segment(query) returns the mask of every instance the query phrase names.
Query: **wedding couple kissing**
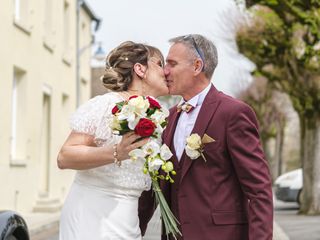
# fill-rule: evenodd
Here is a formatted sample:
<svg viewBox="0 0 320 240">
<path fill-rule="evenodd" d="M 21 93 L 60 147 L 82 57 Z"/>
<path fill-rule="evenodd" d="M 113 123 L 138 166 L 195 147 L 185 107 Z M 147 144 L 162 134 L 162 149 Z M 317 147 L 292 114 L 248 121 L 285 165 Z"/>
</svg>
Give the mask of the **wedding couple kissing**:
<svg viewBox="0 0 320 240">
<path fill-rule="evenodd" d="M 254 112 L 248 105 L 217 90 L 214 86 L 213 74 L 218 63 L 217 49 L 212 41 L 199 34 L 191 34 L 171 39 L 169 52 L 165 59 L 159 49 L 153 46 L 128 41 L 121 44 L 110 52 L 106 58 L 105 72 L 101 79 L 104 86 L 111 91 L 103 95 L 92 98 L 77 109 L 70 119 L 71 132 L 59 152 L 57 162 L 59 168 L 77 170 L 74 180 L 64 204 L 60 221 L 60 240 L 92 239 L 99 240 L 106 239 L 141 240 L 156 207 L 160 207 L 162 226 L 162 239 L 205 240 L 271 240 L 273 224 L 273 205 L 270 172 L 261 145 L 257 120 Z M 168 111 L 156 98 L 166 95 L 180 95 L 182 100 Z"/>
</svg>

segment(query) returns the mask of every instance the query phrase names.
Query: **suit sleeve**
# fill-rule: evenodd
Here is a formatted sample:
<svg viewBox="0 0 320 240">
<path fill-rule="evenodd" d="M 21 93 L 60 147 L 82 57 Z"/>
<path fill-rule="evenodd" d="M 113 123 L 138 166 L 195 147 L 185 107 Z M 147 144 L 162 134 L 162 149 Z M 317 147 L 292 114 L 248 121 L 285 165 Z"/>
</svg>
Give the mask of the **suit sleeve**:
<svg viewBox="0 0 320 240">
<path fill-rule="evenodd" d="M 272 186 L 270 174 L 267 161 L 266 160 L 261 146 L 256 116 L 249 106 L 242 104 L 231 112 L 226 131 L 227 131 L 227 142 L 228 148 L 235 170 L 243 191 L 247 197 L 249 202 L 249 212 L 248 216 L 249 226 L 249 240 L 272 240 L 273 216 L 273 203 Z"/>
<path fill-rule="evenodd" d="M 151 219 L 156 208 L 156 205 L 154 196 L 152 188 L 148 191 L 144 191 L 140 197 L 139 200 L 138 208 L 139 224 L 142 235 L 143 236 L 144 236 L 146 232 L 147 226 L 150 220 Z"/>
</svg>

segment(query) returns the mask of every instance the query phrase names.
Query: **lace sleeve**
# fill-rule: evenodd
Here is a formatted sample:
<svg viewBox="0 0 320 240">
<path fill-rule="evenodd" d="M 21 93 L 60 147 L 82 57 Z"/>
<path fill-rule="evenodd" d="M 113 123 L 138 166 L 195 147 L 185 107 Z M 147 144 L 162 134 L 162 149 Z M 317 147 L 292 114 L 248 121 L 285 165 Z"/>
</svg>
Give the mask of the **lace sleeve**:
<svg viewBox="0 0 320 240">
<path fill-rule="evenodd" d="M 70 128 L 74 131 L 82 133 L 85 133 L 94 136 L 97 128 L 103 115 L 104 115 L 108 107 L 108 103 L 106 102 L 105 95 L 101 95 L 103 96 L 97 96 L 91 99 L 87 102 L 80 106 L 76 111 L 71 117 L 70 122 Z"/>
<path fill-rule="evenodd" d="M 119 95 L 115 93 L 109 93 L 107 98 L 105 102 L 106 107 L 104 112 L 101 116 L 99 120 L 95 134 L 95 142 L 96 142 L 98 146 L 102 146 L 106 144 L 114 143 L 114 141 L 118 141 L 116 139 L 120 140 L 119 139 L 119 137 L 114 135 L 112 132 L 111 125 L 113 118 L 112 111 L 113 107 L 119 102 L 124 100 Z"/>
</svg>

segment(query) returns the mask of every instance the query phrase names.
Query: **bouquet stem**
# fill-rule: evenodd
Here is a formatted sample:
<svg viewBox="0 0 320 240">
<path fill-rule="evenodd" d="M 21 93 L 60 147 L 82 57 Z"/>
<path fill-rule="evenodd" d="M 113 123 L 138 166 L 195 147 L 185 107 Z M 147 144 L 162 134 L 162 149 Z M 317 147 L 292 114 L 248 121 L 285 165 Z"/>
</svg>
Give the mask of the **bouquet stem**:
<svg viewBox="0 0 320 240">
<path fill-rule="evenodd" d="M 166 201 L 162 192 L 156 179 L 152 179 L 152 184 L 153 190 L 155 194 L 156 202 L 159 204 L 160 208 L 161 217 L 163 221 L 165 228 L 165 232 L 167 236 L 170 234 L 176 239 L 178 239 L 175 237 L 179 234 L 181 237 L 182 235 L 178 227 L 179 222 L 178 221 L 172 212 Z"/>
</svg>

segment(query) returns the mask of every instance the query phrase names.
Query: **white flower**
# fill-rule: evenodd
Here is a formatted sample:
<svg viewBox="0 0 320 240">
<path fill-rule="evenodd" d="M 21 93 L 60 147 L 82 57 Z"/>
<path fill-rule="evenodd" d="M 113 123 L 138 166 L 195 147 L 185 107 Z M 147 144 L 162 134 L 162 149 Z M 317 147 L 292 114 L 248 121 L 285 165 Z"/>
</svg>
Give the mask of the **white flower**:
<svg viewBox="0 0 320 240">
<path fill-rule="evenodd" d="M 146 114 L 147 109 L 149 108 L 150 104 L 148 100 L 143 98 L 142 96 L 137 96 L 139 97 L 131 98 L 128 102 L 128 106 L 132 107 L 134 108 L 134 112 L 141 116 L 142 117 L 144 117 Z"/>
<path fill-rule="evenodd" d="M 146 155 L 150 156 L 151 157 L 155 157 L 160 151 L 160 147 L 158 143 L 154 141 L 150 140 L 149 142 L 142 147 L 142 149 Z"/>
<path fill-rule="evenodd" d="M 186 146 L 185 151 L 186 149 L 186 153 L 190 158 L 191 159 L 198 159 L 196 158 L 200 157 L 201 153 L 200 155 L 200 151 L 196 150 L 193 149 L 188 146 Z"/>
<path fill-rule="evenodd" d="M 135 114 L 134 109 L 135 111 L 134 107 L 128 105 L 124 105 L 121 110 L 119 114 L 118 115 L 118 119 L 121 121 L 122 120 L 133 121 L 135 118 Z"/>
<path fill-rule="evenodd" d="M 168 109 L 164 107 L 161 108 L 161 109 L 165 117 L 168 117 L 170 113 Z"/>
<path fill-rule="evenodd" d="M 140 160 L 144 160 L 146 155 L 146 154 L 143 150 L 139 149 L 135 149 L 129 152 L 130 159 L 135 160 L 133 161 Z"/>
<path fill-rule="evenodd" d="M 169 148 L 166 144 L 163 144 L 160 149 L 160 155 L 163 160 L 165 160 L 165 161 L 170 159 L 173 155 Z"/>
<path fill-rule="evenodd" d="M 151 160 L 150 160 L 148 164 L 149 166 L 149 171 L 152 171 L 159 170 L 159 169 L 164 163 L 164 161 L 160 160 L 162 159 L 156 158 Z"/>
<path fill-rule="evenodd" d="M 164 130 L 164 129 L 161 125 L 157 123 L 156 126 L 155 131 L 154 132 L 156 136 L 161 136 Z"/>
<path fill-rule="evenodd" d="M 128 125 L 129 129 L 134 130 L 136 126 L 140 120 L 141 118 L 137 116 L 136 118 L 131 121 L 128 120 Z"/>
<path fill-rule="evenodd" d="M 186 140 L 187 143 L 185 149 L 186 153 L 190 158 L 191 159 L 196 159 L 201 156 L 202 156 L 205 162 L 207 161 L 203 153 L 203 149 L 205 142 L 202 141 L 201 137 L 197 134 L 191 134 Z M 205 133 L 206 139 L 208 138 L 208 137 Z M 210 139 L 213 141 L 214 141 L 214 139 Z M 203 140 L 205 140 L 204 137 Z"/>
<path fill-rule="evenodd" d="M 197 134 L 192 134 L 186 139 L 187 145 L 188 147 L 193 150 L 196 150 L 201 148 L 201 139 L 199 135 Z"/>
<path fill-rule="evenodd" d="M 164 112 L 157 109 L 150 117 L 152 120 L 160 124 L 165 121 L 167 116 L 166 115 Z"/>
<path fill-rule="evenodd" d="M 121 112 L 116 116 L 118 116 L 118 120 L 122 121 L 123 120 L 127 120 L 129 129 L 134 130 L 139 121 L 141 117 L 140 116 L 136 116 L 135 109 L 133 106 L 125 105 L 122 108 Z"/>
</svg>

